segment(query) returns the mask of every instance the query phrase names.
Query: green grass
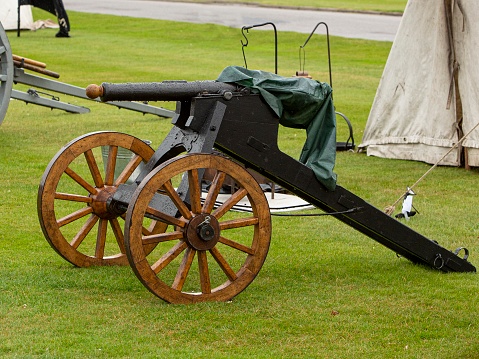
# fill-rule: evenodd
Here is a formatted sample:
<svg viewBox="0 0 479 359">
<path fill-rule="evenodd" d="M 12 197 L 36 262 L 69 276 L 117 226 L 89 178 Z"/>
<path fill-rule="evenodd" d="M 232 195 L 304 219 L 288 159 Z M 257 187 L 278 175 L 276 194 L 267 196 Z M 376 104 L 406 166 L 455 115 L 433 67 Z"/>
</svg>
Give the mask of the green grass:
<svg viewBox="0 0 479 359">
<path fill-rule="evenodd" d="M 2 202 L 0 209 L 0 356 L 7 358 L 117 358 L 141 357 L 198 358 L 479 358 L 478 276 L 474 274 L 442 274 L 397 258 L 394 253 L 332 218 L 273 218 L 272 244 L 263 269 L 250 286 L 231 302 L 202 304 L 191 306 L 168 305 L 149 293 L 128 268 L 74 268 L 55 253 L 43 237 L 36 214 L 36 196 L 40 179 L 50 159 L 68 141 L 87 132 L 102 130 L 116 130 L 152 140 L 156 148 L 171 127 L 170 121 L 61 95 L 62 100 L 90 107 L 91 114 L 75 115 L 12 101 L 0 130 Z M 242 65 L 240 30 L 211 25 L 199 25 L 71 13 L 72 39 L 56 39 L 54 30 L 8 34 L 14 53 L 46 62 L 48 68 L 61 74 L 60 80 L 79 86 L 104 82 L 214 79 L 226 65 Z M 421 213 L 406 224 L 451 250 L 464 244 L 471 252 L 471 263 L 478 265 L 477 171 L 441 167 L 436 169 L 417 189 L 415 205 Z M 351 118 L 359 143 L 391 43 L 332 38 L 333 72 L 336 108 Z M 380 208 L 390 204 L 430 167 L 423 163 L 378 159 L 355 153 L 338 153 L 336 169 L 340 184 Z M 271 32 L 251 32 L 248 67 L 272 70 Z M 280 33 L 279 74 L 291 76 L 297 69 L 298 46 L 304 42 L 304 34 Z M 315 36 L 306 68 L 317 79 L 327 79 L 327 67 L 323 54 L 324 37 Z M 281 128 L 281 147 L 293 156 L 298 156 L 305 136 L 299 131 Z M 340 127 L 339 138 L 347 133 Z"/>
<path fill-rule="evenodd" d="M 232 1 L 226 0 L 187 0 L 188 2 L 209 3 L 240 3 L 267 6 L 280 6 L 296 8 L 310 8 L 331 9 L 335 9 L 353 11 L 368 11 L 392 13 L 402 13 L 408 0 L 389 0 L 377 1 L 355 0 L 325 0 L 321 1 L 313 0 L 236 0 Z M 183 2 L 186 0 L 172 0 L 179 2 Z"/>
</svg>

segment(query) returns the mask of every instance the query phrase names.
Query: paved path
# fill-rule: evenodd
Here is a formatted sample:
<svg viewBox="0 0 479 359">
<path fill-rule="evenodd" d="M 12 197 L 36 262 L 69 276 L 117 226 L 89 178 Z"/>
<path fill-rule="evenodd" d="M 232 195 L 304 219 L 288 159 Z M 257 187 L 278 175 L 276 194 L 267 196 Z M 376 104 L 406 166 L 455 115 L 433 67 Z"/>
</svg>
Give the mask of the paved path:
<svg viewBox="0 0 479 359">
<path fill-rule="evenodd" d="M 327 22 L 329 29 L 330 35 L 352 38 L 358 38 L 385 41 L 393 41 L 401 19 L 400 16 L 306 10 L 296 10 L 224 4 L 203 4 L 146 0 L 63 0 L 66 10 L 147 18 L 197 23 L 212 23 L 237 28 L 267 22 L 273 22 L 276 26 L 278 31 L 291 31 L 303 33 L 310 33 L 318 22 Z M 317 33 L 324 33 L 324 26 L 318 28 Z M 264 27 L 264 29 L 271 29 L 271 27 Z"/>
</svg>

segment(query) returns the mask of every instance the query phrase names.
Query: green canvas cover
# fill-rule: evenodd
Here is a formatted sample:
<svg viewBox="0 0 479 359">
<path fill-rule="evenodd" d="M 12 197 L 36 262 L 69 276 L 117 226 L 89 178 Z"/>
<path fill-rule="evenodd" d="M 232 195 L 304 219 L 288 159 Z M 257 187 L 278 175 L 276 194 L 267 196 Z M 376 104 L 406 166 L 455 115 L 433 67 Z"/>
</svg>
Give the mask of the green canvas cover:
<svg viewBox="0 0 479 359">
<path fill-rule="evenodd" d="M 301 153 L 299 161 L 312 169 L 319 181 L 329 190 L 335 190 L 337 176 L 333 171 L 335 163 L 336 151 L 336 123 L 334 106 L 332 100 L 332 88 L 326 83 L 322 83 L 311 79 L 299 77 L 284 77 L 268 72 L 257 70 L 251 70 L 237 66 L 231 66 L 224 69 L 216 81 L 222 82 L 235 83 L 242 86 L 250 88 L 252 92 L 259 93 L 277 115 L 281 124 L 287 127 L 306 129 L 307 137 Z"/>
</svg>

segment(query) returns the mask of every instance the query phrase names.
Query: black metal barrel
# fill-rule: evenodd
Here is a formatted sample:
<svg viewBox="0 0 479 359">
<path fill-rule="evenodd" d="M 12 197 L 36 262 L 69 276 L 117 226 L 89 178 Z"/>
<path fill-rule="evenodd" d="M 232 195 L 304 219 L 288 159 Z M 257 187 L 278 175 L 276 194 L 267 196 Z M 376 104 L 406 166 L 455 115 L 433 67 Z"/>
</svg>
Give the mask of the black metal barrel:
<svg viewBox="0 0 479 359">
<path fill-rule="evenodd" d="M 188 100 L 202 94 L 223 94 L 226 92 L 234 92 L 238 90 L 237 86 L 232 84 L 214 81 L 196 81 L 192 82 L 182 81 L 166 81 L 162 82 L 132 83 L 104 83 L 100 86 L 94 85 L 87 86 L 87 96 L 91 98 L 99 97 L 103 102 L 112 101 L 179 101 Z"/>
</svg>

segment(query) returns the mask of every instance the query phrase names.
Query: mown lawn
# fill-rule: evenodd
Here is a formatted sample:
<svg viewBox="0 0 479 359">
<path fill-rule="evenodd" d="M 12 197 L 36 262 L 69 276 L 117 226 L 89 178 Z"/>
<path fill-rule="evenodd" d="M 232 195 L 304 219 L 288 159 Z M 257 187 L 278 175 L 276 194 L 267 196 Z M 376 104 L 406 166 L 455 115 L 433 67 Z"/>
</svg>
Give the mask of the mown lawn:
<svg viewBox="0 0 479 359">
<path fill-rule="evenodd" d="M 478 329 L 478 278 L 476 274 L 445 274 L 413 264 L 332 218 L 273 217 L 272 244 L 264 267 L 252 284 L 231 302 L 202 304 L 187 306 L 166 304 L 146 290 L 128 267 L 94 268 L 75 268 L 57 255 L 44 238 L 37 219 L 36 198 L 40 179 L 49 161 L 62 146 L 75 137 L 97 130 L 115 130 L 151 140 L 155 149 L 172 126 L 168 120 L 61 95 L 62 100 L 89 107 L 90 114 L 76 115 L 11 101 L 6 117 L 0 128 L 1 157 L 0 161 L 3 202 L 0 208 L 0 282 L 0 356 L 7 358 L 194 358 L 479 358 Z M 84 87 L 91 83 L 111 82 L 214 79 L 226 65 L 243 65 L 240 30 L 211 25 L 196 25 L 70 12 L 75 31 L 71 39 L 56 39 L 54 30 L 8 34 L 14 53 L 46 62 L 49 69 L 61 73 L 61 81 Z M 475 210 L 479 201 L 476 194 L 478 172 L 455 168 L 437 168 L 416 190 L 415 205 L 421 213 L 406 224 L 451 250 L 464 245 L 471 251 L 470 261 L 477 265 L 479 227 Z M 391 43 L 332 38 L 334 88 L 336 108 L 352 119 L 357 143 L 359 143 Z M 386 160 L 349 152 L 338 153 L 336 168 L 340 184 L 380 208 L 390 204 L 431 166 L 422 163 Z M 304 42 L 304 34 L 279 33 L 280 74 L 289 76 L 297 70 L 298 46 Z M 271 32 L 251 32 L 251 68 L 271 68 Z M 280 128 L 280 147 L 291 156 L 298 156 L 305 136 L 301 131 Z M 317 59 L 312 58 L 309 71 L 316 79 L 327 79 L 327 65 L 321 53 Z M 339 125 L 338 140 L 346 136 L 346 130 Z M 317 36 L 313 40 L 324 44 L 324 37 Z M 173 109 L 173 103 L 160 104 Z"/>
</svg>

